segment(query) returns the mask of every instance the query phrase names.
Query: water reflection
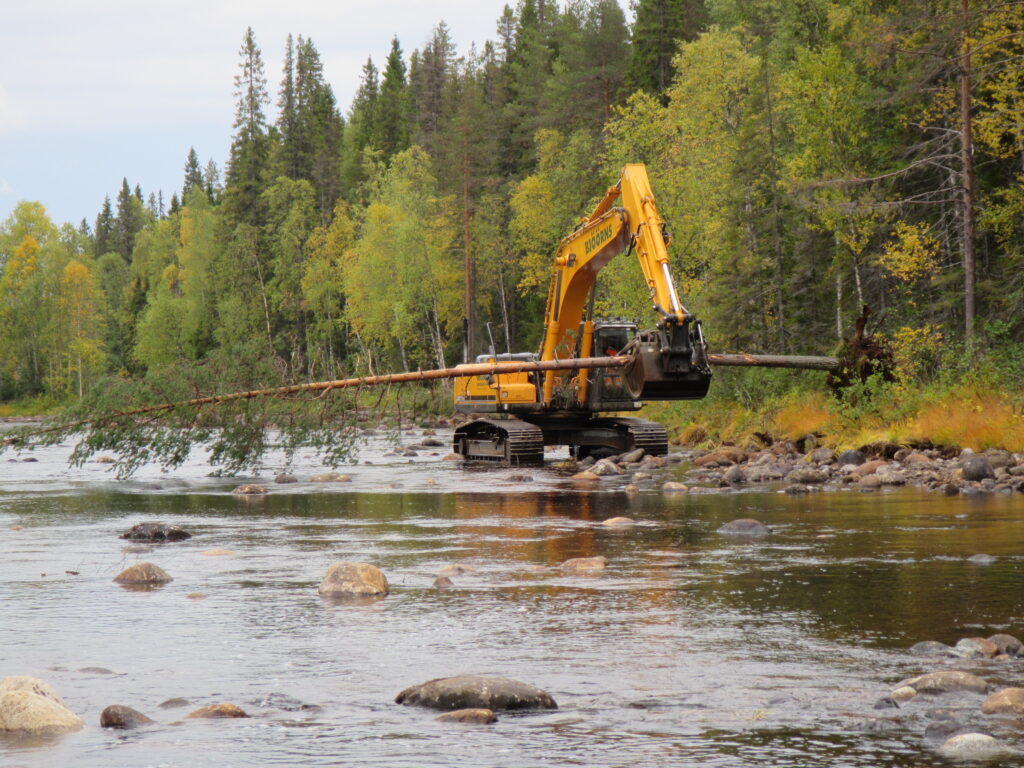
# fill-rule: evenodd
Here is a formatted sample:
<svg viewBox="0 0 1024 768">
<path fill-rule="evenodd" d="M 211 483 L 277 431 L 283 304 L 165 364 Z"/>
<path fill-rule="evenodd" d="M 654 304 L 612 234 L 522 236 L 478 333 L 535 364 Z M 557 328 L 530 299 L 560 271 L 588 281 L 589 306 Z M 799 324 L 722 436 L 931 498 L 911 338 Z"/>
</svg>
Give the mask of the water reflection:
<svg viewBox="0 0 1024 768">
<path fill-rule="evenodd" d="M 154 492 L 103 483 L 38 491 L 0 477 L 0 601 L 9 608 L 0 627 L 0 674 L 35 674 L 51 681 L 91 727 L 51 744 L 0 744 L 16 764 L 98 766 L 117 764 L 220 765 L 406 765 L 643 764 L 921 766 L 926 706 L 879 714 L 872 705 L 894 682 L 928 666 L 904 651 L 912 642 L 1005 632 L 1024 635 L 1024 593 L 1019 587 L 1024 548 L 1024 507 L 1018 499 L 959 500 L 907 490 L 882 496 L 844 493 L 792 497 L 773 493 L 677 496 L 567 491 L 553 473 L 538 470 L 532 483 L 510 483 L 502 471 L 453 474 L 451 468 L 412 467 L 402 493 L 359 488 L 374 476 L 356 474 L 352 488 L 275 489 L 255 502 L 231 496 L 229 484 L 211 480 Z M 563 707 L 556 713 L 503 719 L 494 729 L 435 728 L 428 713 L 391 705 L 393 695 L 411 683 L 462 672 L 504 673 L 548 689 Z M 327 566 L 338 559 L 372 562 L 387 573 L 392 592 L 385 600 L 341 605 L 318 597 L 316 588 Z M 171 696 L 185 696 L 197 705 L 230 700 L 254 711 L 246 723 L 166 725 L 176 717 L 156 707 Z M 98 712 L 111 703 L 129 704 L 166 724 L 124 739 L 97 729 Z M 109 581 L 119 570 L 143 558 L 158 564 L 175 578 L 160 590 L 129 594 Z M 136 549 L 116 537 L 144 519 L 176 524 L 193 533 L 194 539 Z M 755 517 L 773 527 L 773 535 L 761 541 L 729 541 L 714 531 L 736 517 Z M 991 681 L 1020 684 L 1024 674 L 1015 664 L 984 662 L 972 666 Z M 608 569 L 581 577 L 558 568 L 569 557 L 607 557 Z M 465 565 L 443 593 L 431 586 L 440 569 Z M 320 710 L 282 710 L 269 694 L 285 695 Z M 431 471 L 451 492 L 431 492 L 416 485 Z M 638 521 L 628 529 L 607 529 L 600 522 L 624 514 Z M 71 671 L 100 665 L 118 674 L 101 676 Z M 988 566 L 966 560 L 981 551 L 997 558 Z M 202 555 L 214 549 L 233 550 L 231 558 Z"/>
</svg>

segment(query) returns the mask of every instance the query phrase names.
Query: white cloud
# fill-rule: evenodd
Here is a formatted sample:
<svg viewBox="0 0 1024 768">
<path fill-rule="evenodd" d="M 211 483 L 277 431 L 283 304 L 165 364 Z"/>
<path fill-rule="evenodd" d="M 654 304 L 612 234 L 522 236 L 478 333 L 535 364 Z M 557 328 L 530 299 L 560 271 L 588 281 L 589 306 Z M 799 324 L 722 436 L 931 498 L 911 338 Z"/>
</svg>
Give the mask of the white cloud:
<svg viewBox="0 0 1024 768">
<path fill-rule="evenodd" d="M 0 178 L 0 196 L 10 196 L 14 195 L 14 190 L 10 183 L 4 178 Z"/>
</svg>

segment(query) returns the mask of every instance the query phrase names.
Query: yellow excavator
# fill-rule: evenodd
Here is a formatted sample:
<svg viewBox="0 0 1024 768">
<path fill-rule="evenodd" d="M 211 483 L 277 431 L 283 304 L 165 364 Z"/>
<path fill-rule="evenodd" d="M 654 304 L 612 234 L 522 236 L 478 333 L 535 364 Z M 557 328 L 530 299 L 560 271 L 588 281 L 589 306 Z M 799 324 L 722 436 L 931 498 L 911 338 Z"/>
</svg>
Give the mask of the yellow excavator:
<svg viewBox="0 0 1024 768">
<path fill-rule="evenodd" d="M 567 445 L 574 457 L 610 455 L 640 448 L 651 455 L 667 454 L 667 434 L 663 425 L 642 419 L 599 415 L 639 410 L 645 401 L 700 399 L 706 395 L 711 377 L 700 322 L 682 306 L 670 273 L 668 251 L 671 238 L 657 211 L 645 167 L 641 164 L 629 164 L 588 217 L 558 245 L 547 300 L 544 335 L 540 353 L 481 354 L 476 362 L 547 361 L 579 357 L 625 355 L 633 357 L 630 365 L 623 369 L 553 370 L 455 378 L 455 410 L 478 417 L 456 429 L 452 449 L 466 460 L 522 465 L 543 463 L 544 445 Z M 640 330 L 634 322 L 613 319 L 595 321 L 592 316 L 597 274 L 612 258 L 627 251 L 636 252 L 658 319 L 656 329 Z"/>
</svg>

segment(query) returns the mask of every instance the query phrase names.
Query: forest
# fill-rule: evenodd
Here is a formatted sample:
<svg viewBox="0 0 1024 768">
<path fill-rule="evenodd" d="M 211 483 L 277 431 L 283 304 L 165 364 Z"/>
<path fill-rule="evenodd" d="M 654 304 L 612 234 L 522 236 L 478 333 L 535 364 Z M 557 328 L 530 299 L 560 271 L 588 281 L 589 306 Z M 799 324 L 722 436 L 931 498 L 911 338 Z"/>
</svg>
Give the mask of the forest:
<svg viewBox="0 0 1024 768">
<path fill-rule="evenodd" d="M 289 34 L 283 63 L 264 63 L 255 30 L 245 29 L 238 55 L 231 154 L 222 165 L 188 153 L 180 190 L 146 192 L 126 172 L 121 188 L 101 202 L 94 221 L 51 222 L 43 202 L 21 201 L 0 227 L 0 400 L 73 401 L 112 378 L 141 380 L 171 370 L 244 362 L 248 383 L 261 386 L 450 365 L 488 349 L 490 332 L 499 351 L 538 348 L 551 261 L 557 245 L 629 162 L 646 162 L 662 216 L 671 226 L 673 269 L 688 308 L 702 319 L 710 350 L 827 354 L 849 333 L 863 306 L 871 307 L 872 330 L 892 348 L 900 396 L 933 388 L 982 387 L 1019 419 L 1024 353 L 1024 3 L 859 0 L 633 0 L 629 15 L 616 0 L 521 0 L 498 17 L 494 39 L 460 50 L 443 20 L 408 55 L 398 39 L 362 68 L 360 88 L 347 109 L 337 103 L 313 38 Z M 636 261 L 620 257 L 600 274 L 597 314 L 655 320 Z M 745 405 L 807 387 L 791 375 L 737 374 L 716 382 L 719 393 Z"/>
</svg>

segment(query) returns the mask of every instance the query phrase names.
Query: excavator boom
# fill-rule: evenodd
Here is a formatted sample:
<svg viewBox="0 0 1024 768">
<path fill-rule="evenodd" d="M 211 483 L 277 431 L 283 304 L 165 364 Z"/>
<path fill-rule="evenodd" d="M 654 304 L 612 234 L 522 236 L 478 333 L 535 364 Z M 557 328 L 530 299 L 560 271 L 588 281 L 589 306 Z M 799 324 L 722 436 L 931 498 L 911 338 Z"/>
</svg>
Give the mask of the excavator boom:
<svg viewBox="0 0 1024 768">
<path fill-rule="evenodd" d="M 657 210 L 646 170 L 642 164 L 626 164 L 617 184 L 610 188 L 594 210 L 575 231 L 561 242 L 554 263 L 545 316 L 545 332 L 540 354 L 541 361 L 592 354 L 593 323 L 584 321 L 584 308 L 599 272 L 612 258 L 633 247 L 659 319 L 657 331 L 637 341 L 636 364 L 624 373 L 633 399 L 691 399 L 705 396 L 710 379 L 699 324 L 681 303 L 669 270 L 668 245 L 671 239 Z M 547 407 L 552 404 L 556 388 L 565 378 L 565 371 L 548 371 L 544 378 L 542 401 Z M 582 370 L 576 378 L 579 405 L 585 406 L 587 372 Z M 576 346 L 581 322 L 583 333 Z M 621 199 L 621 207 L 613 206 Z"/>
</svg>

